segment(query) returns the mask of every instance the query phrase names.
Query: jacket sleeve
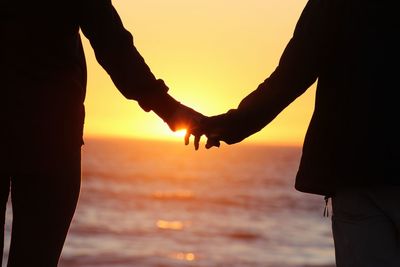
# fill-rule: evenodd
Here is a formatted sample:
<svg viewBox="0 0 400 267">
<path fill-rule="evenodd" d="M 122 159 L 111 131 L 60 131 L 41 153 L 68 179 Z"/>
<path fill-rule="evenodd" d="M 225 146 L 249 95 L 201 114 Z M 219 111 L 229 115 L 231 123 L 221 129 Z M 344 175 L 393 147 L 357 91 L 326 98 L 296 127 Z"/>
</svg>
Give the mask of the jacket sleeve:
<svg viewBox="0 0 400 267">
<path fill-rule="evenodd" d="M 319 74 L 319 65 L 321 61 L 323 44 L 326 40 L 327 31 L 325 33 L 326 19 L 326 7 L 323 0 L 310 0 L 304 9 L 298 21 L 293 35 L 280 58 L 279 64 L 272 74 L 252 92 L 241 101 L 237 109 L 233 109 L 224 114 L 215 117 L 211 120 L 212 124 L 217 125 L 223 129 L 222 139 L 229 144 L 236 143 L 259 131 L 270 122 L 283 110 L 299 96 L 305 92 L 317 79 Z"/>
<path fill-rule="evenodd" d="M 110 0 L 82 0 L 79 17 L 80 28 L 94 50 L 96 58 L 99 63 L 107 72 L 118 89 L 126 98 L 138 101 L 140 106 L 146 111 L 152 110 L 164 117 L 173 112 L 179 103 L 167 94 L 168 88 L 162 80 L 155 77 L 143 58 L 134 46 L 133 38 L 130 32 L 125 29 L 121 20 Z"/>
</svg>

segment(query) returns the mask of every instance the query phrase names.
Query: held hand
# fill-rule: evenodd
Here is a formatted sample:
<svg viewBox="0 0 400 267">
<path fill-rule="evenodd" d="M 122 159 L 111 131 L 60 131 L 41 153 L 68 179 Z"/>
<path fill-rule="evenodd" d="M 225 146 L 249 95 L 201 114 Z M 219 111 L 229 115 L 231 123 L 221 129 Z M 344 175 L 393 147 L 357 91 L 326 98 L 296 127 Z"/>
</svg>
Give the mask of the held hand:
<svg viewBox="0 0 400 267">
<path fill-rule="evenodd" d="M 168 124 L 171 130 L 174 131 L 186 129 L 185 141 L 185 145 L 189 145 L 189 140 L 191 135 L 195 136 L 194 142 L 195 150 L 198 150 L 201 136 L 202 134 L 198 129 L 200 124 L 206 117 L 200 113 L 186 106 L 181 104 L 175 112 L 168 122 Z"/>
<path fill-rule="evenodd" d="M 202 135 L 206 135 L 208 139 L 205 147 L 208 149 L 214 146 L 216 147 L 220 147 L 220 141 L 222 140 L 221 135 L 223 131 L 219 124 L 220 116 L 216 116 L 210 117 L 203 116 L 203 117 L 191 124 L 190 127 L 187 127 L 185 138 L 185 145 L 188 145 L 191 135 L 195 136 L 194 137 L 194 142 L 195 150 L 198 150 L 200 141 Z"/>
<path fill-rule="evenodd" d="M 209 149 L 215 146 L 216 147 L 220 147 L 220 142 L 224 140 L 223 139 L 224 134 L 226 131 L 224 127 L 226 123 L 226 119 L 224 114 L 210 117 L 208 117 L 203 120 L 200 128 L 199 131 L 200 131 L 207 136 L 207 141 L 205 147 L 207 149 Z"/>
<path fill-rule="evenodd" d="M 205 147 L 207 149 L 209 149 L 215 146 L 216 147 L 220 147 L 220 141 L 221 141 L 219 136 L 209 136 L 208 135 L 207 140 Z"/>
<path fill-rule="evenodd" d="M 188 128 L 186 132 L 185 139 L 185 145 L 189 144 L 190 137 L 192 134 L 195 138 L 194 137 L 194 142 L 195 150 L 198 150 L 201 136 L 205 134 L 206 134 L 208 138 L 205 147 L 208 149 L 212 147 L 213 146 L 219 147 L 220 145 L 219 137 L 217 133 L 212 133 L 210 129 L 206 129 L 204 126 L 205 122 L 210 118 L 206 117 L 203 117 L 199 122 L 198 124 Z M 205 133 L 209 132 L 209 134 L 208 135 Z"/>
<path fill-rule="evenodd" d="M 240 127 L 238 127 L 238 123 L 234 118 L 233 113 L 236 111 L 231 110 L 226 113 L 214 116 L 208 117 L 204 119 L 201 125 L 201 132 L 208 138 L 205 146 L 207 150 L 213 147 L 220 147 L 221 140 L 222 141 L 230 145 L 242 141 L 237 135 L 240 131 Z"/>
<path fill-rule="evenodd" d="M 225 113 L 215 116 L 207 117 L 203 116 L 196 124 L 191 124 L 195 126 L 188 130 L 187 134 L 185 138 L 185 143 L 188 144 L 189 138 L 191 134 L 195 136 L 195 147 L 197 151 L 199 145 L 200 137 L 204 134 L 208 138 L 205 146 L 207 150 L 213 147 L 220 147 L 221 140 L 227 144 L 231 145 L 240 142 L 248 136 L 255 132 L 250 128 L 249 130 L 246 121 L 246 114 L 242 113 L 238 113 L 236 109 L 232 109 Z"/>
</svg>

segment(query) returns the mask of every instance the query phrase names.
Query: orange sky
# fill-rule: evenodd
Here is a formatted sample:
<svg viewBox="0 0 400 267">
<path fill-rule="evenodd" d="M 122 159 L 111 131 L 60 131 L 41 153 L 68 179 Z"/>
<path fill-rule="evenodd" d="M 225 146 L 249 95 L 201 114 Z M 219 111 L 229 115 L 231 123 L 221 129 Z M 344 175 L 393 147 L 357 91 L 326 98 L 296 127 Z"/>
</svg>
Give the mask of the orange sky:
<svg viewBox="0 0 400 267">
<path fill-rule="evenodd" d="M 136 46 L 156 76 L 163 79 L 170 88 L 170 94 L 183 103 L 207 115 L 213 115 L 224 112 L 237 106 L 241 99 L 256 88 L 275 68 L 281 54 L 292 34 L 297 20 L 307 0 L 293 1 L 271 0 L 217 0 L 188 1 L 178 0 L 151 0 L 141 1 L 119 0 L 113 2 L 123 21 L 126 28 L 133 34 Z M 171 132 L 166 124 L 153 113 L 147 113 L 140 109 L 136 102 L 127 100 L 117 90 L 108 76 L 95 60 L 92 49 L 84 37 L 84 44 L 87 57 L 88 71 L 88 90 L 85 103 L 86 109 L 85 136 L 115 136 L 181 140 L 179 136 Z M 313 109 L 315 86 L 294 102 L 271 123 L 261 131 L 246 139 L 245 142 L 301 144 Z"/>
</svg>

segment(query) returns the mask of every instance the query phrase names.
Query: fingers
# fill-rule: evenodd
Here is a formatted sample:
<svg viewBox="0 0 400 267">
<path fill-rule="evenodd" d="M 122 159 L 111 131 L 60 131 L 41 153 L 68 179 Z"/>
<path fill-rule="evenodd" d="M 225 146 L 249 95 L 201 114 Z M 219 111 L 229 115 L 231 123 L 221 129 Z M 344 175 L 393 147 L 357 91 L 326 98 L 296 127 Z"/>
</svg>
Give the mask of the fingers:
<svg viewBox="0 0 400 267">
<path fill-rule="evenodd" d="M 184 144 L 189 146 L 191 135 L 195 136 L 194 137 L 194 146 L 195 150 L 198 150 L 200 146 L 201 137 L 203 134 L 207 136 L 208 140 L 205 146 L 208 149 L 214 146 L 220 148 L 221 132 L 219 120 L 216 120 L 217 117 L 209 121 L 210 117 L 207 117 L 200 113 L 192 109 L 182 105 L 178 110 L 175 115 L 170 124 L 170 128 L 178 129 L 183 128 L 187 129 L 186 133 L 184 137 Z"/>
<path fill-rule="evenodd" d="M 190 141 L 191 134 L 192 135 L 194 135 L 194 144 L 195 150 L 198 150 L 200 145 L 200 142 L 202 134 L 192 132 L 190 129 L 188 129 L 185 135 L 184 139 L 185 145 L 189 145 Z"/>
<path fill-rule="evenodd" d="M 190 138 L 191 134 L 191 131 L 187 130 L 185 135 L 184 140 L 185 145 L 189 145 Z"/>
<path fill-rule="evenodd" d="M 199 149 L 200 141 L 202 134 L 196 131 L 196 129 L 190 128 L 186 130 L 186 135 L 185 133 L 184 141 L 185 145 L 189 145 L 190 141 L 191 134 L 192 135 L 194 136 L 194 144 L 195 150 L 197 150 Z"/>
<path fill-rule="evenodd" d="M 201 137 L 201 135 L 195 135 L 194 144 L 195 150 L 198 150 L 199 148 L 200 141 Z"/>
<path fill-rule="evenodd" d="M 205 148 L 208 149 L 212 148 L 213 146 L 218 147 L 220 147 L 220 141 L 218 139 L 212 138 L 208 138 L 206 143 Z"/>
<path fill-rule="evenodd" d="M 195 150 L 198 150 L 199 148 L 201 137 L 201 135 L 193 135 L 195 136 L 194 140 L 194 144 Z M 190 136 L 191 138 L 192 133 L 188 130 L 185 135 L 184 140 L 185 145 L 189 145 L 190 141 Z"/>
<path fill-rule="evenodd" d="M 196 151 L 198 150 L 200 146 L 201 134 L 194 134 L 189 131 L 188 130 L 185 136 L 185 145 L 188 145 L 192 134 L 194 135 L 194 147 Z M 207 149 L 209 149 L 213 147 L 220 147 L 220 141 L 216 138 L 208 138 L 205 147 Z"/>
</svg>

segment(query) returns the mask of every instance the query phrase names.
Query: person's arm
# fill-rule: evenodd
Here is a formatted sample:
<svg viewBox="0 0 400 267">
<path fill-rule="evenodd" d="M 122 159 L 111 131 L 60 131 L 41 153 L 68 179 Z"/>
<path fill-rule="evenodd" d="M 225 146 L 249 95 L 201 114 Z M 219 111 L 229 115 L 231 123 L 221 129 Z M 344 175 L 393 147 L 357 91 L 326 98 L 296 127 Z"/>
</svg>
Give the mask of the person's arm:
<svg viewBox="0 0 400 267">
<path fill-rule="evenodd" d="M 110 0 L 82 0 L 80 3 L 81 7 L 79 15 L 79 22 L 82 32 L 88 39 L 94 50 L 97 60 L 110 76 L 113 82 L 122 94 L 128 99 L 136 100 L 143 109 L 148 112 L 152 110 L 165 121 L 169 124 L 170 128 L 174 130 L 175 126 L 171 124 L 171 118 L 182 105 L 167 93 L 168 89 L 163 80 L 156 78 L 153 74 L 143 58 L 134 46 L 133 38 L 130 32 L 125 29 L 119 15 L 113 6 Z"/>
<path fill-rule="evenodd" d="M 326 15 L 327 11 L 326 1 L 322 0 L 310 0 L 307 4 L 296 26 L 293 36 L 287 45 L 280 59 L 278 66 L 270 76 L 252 92 L 242 100 L 237 108 L 228 111 L 227 113 L 211 117 L 204 122 L 204 127 L 206 134 L 210 140 L 207 146 L 208 148 L 214 145 L 219 146 L 218 139 L 230 144 L 236 143 L 259 131 L 269 123 L 283 110 L 298 97 L 306 91 L 316 80 L 319 74 L 319 65 L 322 61 L 324 45 L 328 40 L 326 29 L 327 19 Z"/>
</svg>

